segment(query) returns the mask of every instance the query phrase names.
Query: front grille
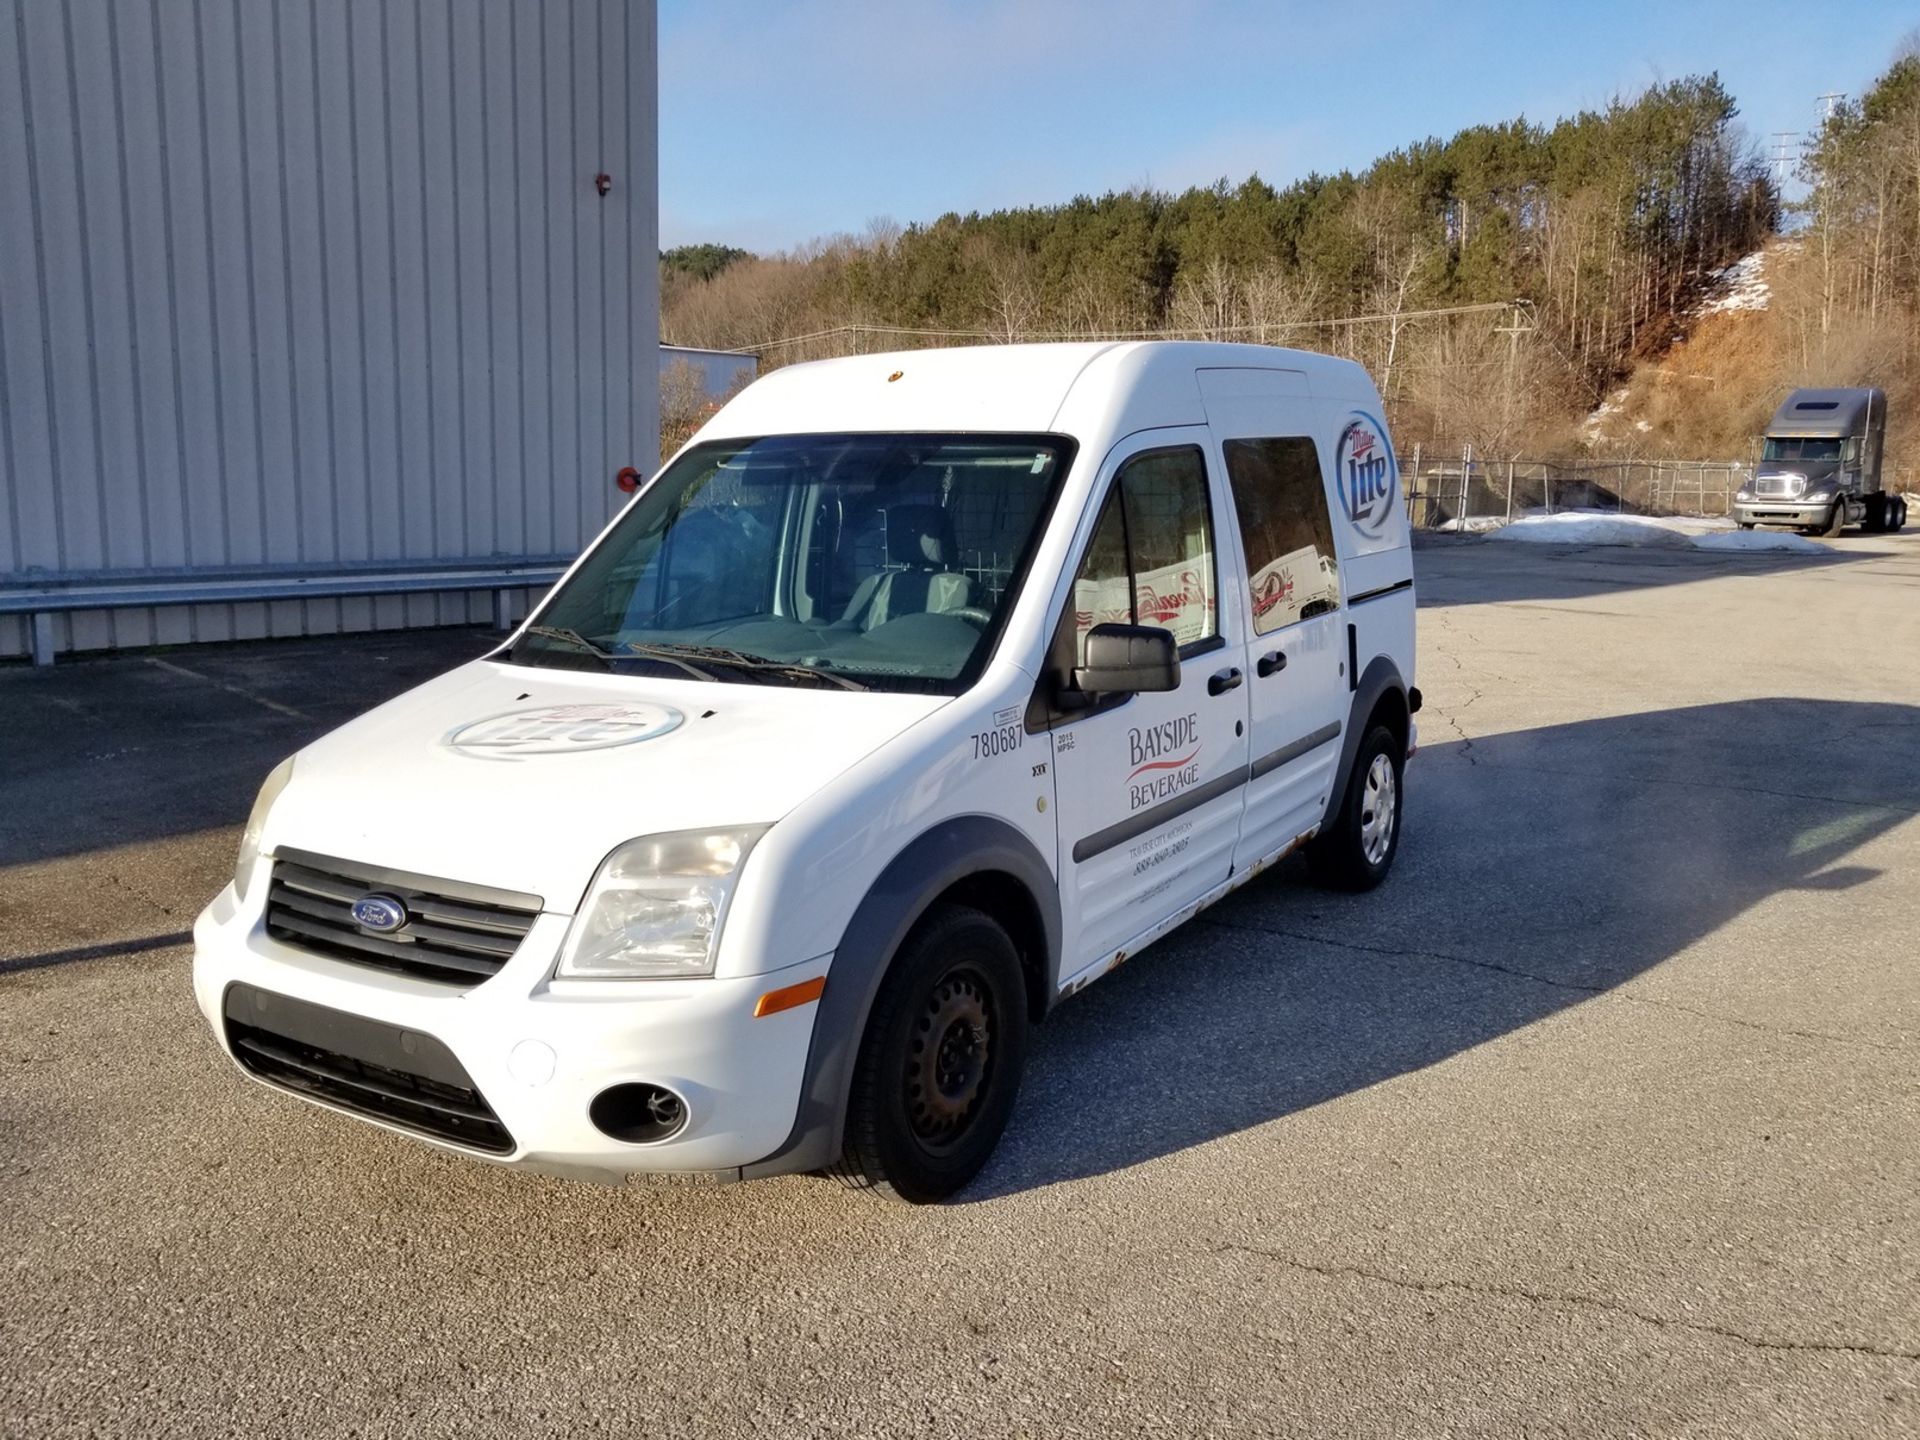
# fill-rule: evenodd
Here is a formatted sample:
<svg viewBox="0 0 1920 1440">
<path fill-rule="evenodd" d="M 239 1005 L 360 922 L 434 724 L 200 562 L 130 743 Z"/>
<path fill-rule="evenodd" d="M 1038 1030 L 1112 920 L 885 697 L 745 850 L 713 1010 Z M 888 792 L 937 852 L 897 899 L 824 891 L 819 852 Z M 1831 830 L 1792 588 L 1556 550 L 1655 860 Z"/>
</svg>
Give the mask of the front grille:
<svg viewBox="0 0 1920 1440">
<path fill-rule="evenodd" d="M 272 938 L 307 951 L 439 982 L 472 986 L 496 974 L 516 951 L 541 909 L 540 897 L 427 878 L 286 849 L 274 860 L 265 923 Z M 408 919 L 400 929 L 382 934 L 358 924 L 351 914 L 354 903 L 369 894 L 389 896 L 404 905 Z"/>
<path fill-rule="evenodd" d="M 278 1086 L 422 1134 L 490 1154 L 510 1154 L 516 1144 L 451 1051 L 433 1037 L 239 984 L 229 987 L 223 1006 L 229 1047 L 244 1069 Z"/>
<path fill-rule="evenodd" d="M 1788 476 L 1766 476 L 1759 479 L 1756 485 L 1756 493 L 1762 497 L 1773 498 L 1785 498 L 1798 495 L 1804 486 L 1804 481 L 1796 477 Z"/>
</svg>

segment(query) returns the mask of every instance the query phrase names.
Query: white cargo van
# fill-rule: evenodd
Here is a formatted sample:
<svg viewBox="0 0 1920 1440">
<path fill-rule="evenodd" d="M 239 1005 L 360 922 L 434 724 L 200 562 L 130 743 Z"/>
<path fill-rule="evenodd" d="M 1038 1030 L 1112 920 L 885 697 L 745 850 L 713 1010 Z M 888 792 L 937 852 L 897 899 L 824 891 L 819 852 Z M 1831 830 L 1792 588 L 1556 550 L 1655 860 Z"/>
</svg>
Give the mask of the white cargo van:
<svg viewBox="0 0 1920 1440">
<path fill-rule="evenodd" d="M 976 1174 L 1009 1118 L 1033 1025 L 1053 1007 L 1298 846 L 1327 882 L 1364 889 L 1386 876 L 1399 841 L 1403 764 L 1414 748 L 1414 590 L 1396 467 L 1373 384 L 1352 362 L 1260 346 L 1129 343 L 959 349 L 840 360 L 777 370 L 730 403 L 621 512 L 508 644 L 337 729 L 273 771 L 247 824 L 235 876 L 195 924 L 197 1001 L 233 1060 L 262 1082 L 468 1155 L 601 1179 L 646 1172 L 717 1180 L 826 1169 L 912 1202 L 942 1198 Z"/>
</svg>

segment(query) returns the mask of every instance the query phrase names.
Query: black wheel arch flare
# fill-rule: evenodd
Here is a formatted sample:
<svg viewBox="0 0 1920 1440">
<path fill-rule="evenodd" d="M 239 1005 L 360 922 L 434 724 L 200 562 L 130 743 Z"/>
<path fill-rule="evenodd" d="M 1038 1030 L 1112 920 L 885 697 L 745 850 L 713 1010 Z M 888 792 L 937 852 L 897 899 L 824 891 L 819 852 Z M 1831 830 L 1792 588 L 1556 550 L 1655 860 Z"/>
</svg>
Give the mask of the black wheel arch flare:
<svg viewBox="0 0 1920 1440">
<path fill-rule="evenodd" d="M 837 947 L 817 1010 L 794 1125 L 784 1143 L 770 1155 L 742 1169 L 742 1179 L 818 1169 L 836 1162 L 841 1153 L 846 1104 L 861 1039 L 887 967 L 913 928 L 937 900 L 974 877 L 1003 874 L 1021 885 L 1035 904 L 1045 954 L 1022 958 L 1039 963 L 1042 996 L 1050 1001 L 1057 986 L 1061 933 L 1058 881 L 1046 859 L 1026 836 L 1002 819 L 969 814 L 940 822 L 912 841 L 882 871 L 856 909 Z"/>
<path fill-rule="evenodd" d="M 1323 826 L 1331 823 L 1344 801 L 1357 751 L 1364 738 L 1368 720 L 1383 698 L 1391 696 L 1398 700 L 1396 722 L 1404 738 L 1407 734 L 1411 710 L 1407 695 L 1407 686 L 1393 661 L 1385 655 L 1375 655 L 1360 673 L 1352 691 L 1340 758 L 1322 819 Z"/>
</svg>

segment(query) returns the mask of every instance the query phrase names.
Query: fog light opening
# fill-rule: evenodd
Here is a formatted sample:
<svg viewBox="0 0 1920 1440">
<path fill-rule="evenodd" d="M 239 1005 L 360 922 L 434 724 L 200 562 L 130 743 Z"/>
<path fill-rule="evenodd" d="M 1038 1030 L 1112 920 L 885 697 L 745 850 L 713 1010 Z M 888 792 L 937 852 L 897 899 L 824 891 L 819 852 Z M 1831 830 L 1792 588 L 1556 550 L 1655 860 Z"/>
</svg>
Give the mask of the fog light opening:
<svg viewBox="0 0 1920 1440">
<path fill-rule="evenodd" d="M 612 1138 L 627 1143 L 644 1144 L 666 1140 L 683 1129 L 687 1120 L 687 1107 L 682 1097 L 663 1087 L 645 1083 L 627 1083 L 611 1087 L 597 1095 L 589 1106 L 589 1117 L 598 1130 Z"/>
</svg>

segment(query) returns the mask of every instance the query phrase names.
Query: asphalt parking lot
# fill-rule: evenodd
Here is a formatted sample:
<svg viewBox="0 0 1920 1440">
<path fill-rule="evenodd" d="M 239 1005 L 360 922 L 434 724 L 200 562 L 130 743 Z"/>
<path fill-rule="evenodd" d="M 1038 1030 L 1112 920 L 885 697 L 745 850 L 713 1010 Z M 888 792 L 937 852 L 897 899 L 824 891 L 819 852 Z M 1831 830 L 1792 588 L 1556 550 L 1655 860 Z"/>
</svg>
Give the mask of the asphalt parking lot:
<svg viewBox="0 0 1920 1440">
<path fill-rule="evenodd" d="M 606 1189 L 500 1171 L 431 1150 L 246 1083 L 219 1054 L 190 1000 L 187 927 L 226 876 L 251 793 L 273 761 L 345 716 L 486 646 L 482 631 L 192 648 L 0 672 L 0 1432 L 47 1434 L 1245 1435 L 1485 1434 L 1825 1435 L 1920 1434 L 1920 535 L 1842 539 L 1823 557 L 1551 548 L 1468 540 L 1420 549 L 1422 733 L 1397 871 L 1374 895 L 1330 897 L 1283 865 L 1059 1010 L 1039 1034 L 1026 1092 L 1000 1155 L 956 1205 L 912 1211 L 802 1177 L 715 1190 Z"/>
</svg>

